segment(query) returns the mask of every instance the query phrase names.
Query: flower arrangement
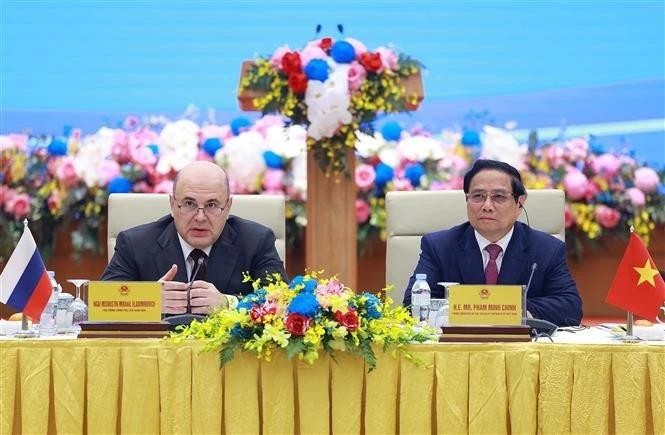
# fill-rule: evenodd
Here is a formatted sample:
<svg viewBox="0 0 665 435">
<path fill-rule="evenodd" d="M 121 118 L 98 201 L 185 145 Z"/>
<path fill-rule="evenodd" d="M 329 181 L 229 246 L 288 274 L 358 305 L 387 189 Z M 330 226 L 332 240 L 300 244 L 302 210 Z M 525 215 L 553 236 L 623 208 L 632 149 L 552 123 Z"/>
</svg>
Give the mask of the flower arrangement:
<svg viewBox="0 0 665 435">
<path fill-rule="evenodd" d="M 174 341 L 181 342 L 186 339 L 197 339 L 205 341 L 205 350 L 219 350 L 221 366 L 232 360 L 237 351 L 253 352 L 259 358 L 269 361 L 275 351 L 282 349 L 289 358 L 296 357 L 311 365 L 318 359 L 321 351 L 328 353 L 334 360 L 336 352 L 349 352 L 363 356 L 370 372 L 376 367 L 375 346 L 381 346 L 383 350 L 402 355 L 412 361 L 418 362 L 405 348 L 405 344 L 435 339 L 438 333 L 433 328 L 416 326 L 415 321 L 404 307 L 393 307 L 390 298 L 383 299 L 372 293 L 357 293 L 346 287 L 334 277 L 322 279 L 321 272 L 311 272 L 297 276 L 290 282 L 285 282 L 278 273 L 263 282 L 259 279 L 253 282 L 254 292 L 240 298 L 236 307 L 220 310 L 212 314 L 203 322 L 196 321 L 171 336 Z M 245 281 L 251 281 L 251 277 L 245 276 Z"/>
<path fill-rule="evenodd" d="M 420 63 L 387 47 L 380 47 L 370 52 L 363 43 L 352 38 L 337 40 L 326 37 L 309 42 L 302 50 L 292 50 L 287 46 L 280 47 L 268 58 L 257 58 L 241 79 L 240 93 L 248 91 L 259 95 L 253 99 L 252 106 L 264 113 L 279 113 L 295 124 L 307 126 L 307 147 L 313 151 L 314 158 L 326 174 L 343 174 L 350 176 L 348 172 L 347 151 L 355 149 L 358 131 L 372 134 L 372 124 L 375 120 L 378 112 L 392 113 L 416 108 L 422 95 L 407 94 L 403 80 L 420 72 Z"/>
<path fill-rule="evenodd" d="M 196 123 L 188 119 L 169 121 L 162 117 L 139 119 L 129 116 L 120 128 L 103 127 L 93 134 L 84 135 L 79 129 L 69 129 L 61 136 L 0 135 L 0 261 L 7 258 L 22 232 L 22 220 L 27 217 L 43 256 L 48 256 L 54 242 L 54 230 L 73 222 L 72 243 L 76 251 L 90 250 L 101 252 L 99 229 L 105 216 L 108 194 L 114 192 L 171 192 L 173 176 L 179 168 L 196 159 L 213 160 L 229 172 L 232 193 L 251 194 L 280 194 L 285 195 L 287 240 L 291 246 L 300 238 L 306 225 L 306 129 L 298 124 L 286 125 L 281 117 L 267 115 L 253 123 L 242 117 L 234 119 L 230 124 Z M 521 170 L 527 188 L 562 188 L 566 193 L 566 219 L 568 248 L 580 254 L 583 240 L 597 241 L 612 235 L 627 235 L 629 225 L 633 225 L 646 243 L 656 225 L 665 223 L 665 172 L 639 165 L 626 150 L 606 151 L 597 140 L 580 138 L 529 146 L 519 143 L 508 130 L 487 126 L 479 131 L 444 131 L 436 136 L 418 126 L 407 132 L 396 122 L 387 122 L 374 134 L 357 133 L 355 180 L 357 187 L 356 211 L 359 247 L 362 253 L 372 246 L 370 239 L 385 238 L 386 219 L 384 197 L 391 190 L 461 189 L 463 176 L 476 156 L 505 160 Z"/>
</svg>

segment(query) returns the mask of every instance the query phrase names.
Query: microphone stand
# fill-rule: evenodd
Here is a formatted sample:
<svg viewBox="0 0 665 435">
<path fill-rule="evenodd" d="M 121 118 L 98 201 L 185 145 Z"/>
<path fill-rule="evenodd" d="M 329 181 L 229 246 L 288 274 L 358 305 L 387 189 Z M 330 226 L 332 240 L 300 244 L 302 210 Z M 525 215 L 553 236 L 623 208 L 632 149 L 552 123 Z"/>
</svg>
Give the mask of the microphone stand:
<svg viewBox="0 0 665 435">
<path fill-rule="evenodd" d="M 202 320 L 206 317 L 202 315 L 196 315 L 191 313 L 191 290 L 194 279 L 205 261 L 201 256 L 197 261 L 187 287 L 187 313 L 168 317 L 164 320 L 169 323 L 169 330 L 175 331 L 177 326 L 187 326 L 195 320 Z"/>
</svg>

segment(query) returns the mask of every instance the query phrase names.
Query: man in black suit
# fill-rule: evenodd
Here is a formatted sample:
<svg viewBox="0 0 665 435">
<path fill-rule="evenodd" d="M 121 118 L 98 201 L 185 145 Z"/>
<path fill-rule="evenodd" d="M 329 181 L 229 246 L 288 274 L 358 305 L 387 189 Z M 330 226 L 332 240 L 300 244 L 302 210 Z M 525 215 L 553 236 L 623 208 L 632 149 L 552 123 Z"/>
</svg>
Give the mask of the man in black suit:
<svg viewBox="0 0 665 435">
<path fill-rule="evenodd" d="M 415 280 L 415 274 L 425 273 L 434 297 L 443 298 L 443 290 L 436 282 L 457 282 L 463 284 L 527 284 L 533 264 L 538 264 L 527 295 L 527 307 L 528 315 L 549 321 L 561 326 L 579 324 L 582 316 L 582 303 L 567 264 L 565 244 L 551 235 L 533 229 L 517 220 L 524 206 L 526 191 L 518 171 L 506 163 L 490 160 L 478 160 L 464 178 L 463 188 L 466 195 L 468 222 L 452 228 L 424 235 L 421 241 L 421 251 L 419 261 L 407 287 L 403 303 L 411 305 L 411 288 Z"/>
<path fill-rule="evenodd" d="M 163 312 L 169 314 L 181 314 L 186 312 L 188 282 L 194 279 L 191 289 L 191 306 L 193 314 L 207 314 L 215 308 L 228 306 L 229 295 L 246 294 L 252 292 L 251 282 L 243 282 L 242 272 L 248 272 L 253 279 L 278 272 L 286 279 L 284 267 L 275 248 L 275 235 L 270 229 L 257 223 L 228 214 L 232 205 L 227 174 L 218 166 L 210 162 L 198 161 L 188 165 L 177 174 L 170 197 L 171 214 L 151 223 L 138 226 L 122 232 L 118 235 L 114 255 L 102 276 L 101 280 L 144 281 L 161 281 L 163 290 Z"/>
</svg>

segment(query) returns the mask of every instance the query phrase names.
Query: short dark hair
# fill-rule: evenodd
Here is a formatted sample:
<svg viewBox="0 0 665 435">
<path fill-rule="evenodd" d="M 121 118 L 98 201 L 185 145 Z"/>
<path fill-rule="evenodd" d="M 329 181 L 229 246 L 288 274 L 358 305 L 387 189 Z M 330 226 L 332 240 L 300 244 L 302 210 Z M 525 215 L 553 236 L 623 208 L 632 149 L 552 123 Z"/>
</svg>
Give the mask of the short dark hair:
<svg viewBox="0 0 665 435">
<path fill-rule="evenodd" d="M 526 190 L 522 181 L 521 176 L 518 170 L 509 164 L 500 161 L 484 159 L 480 159 L 475 162 L 470 170 L 465 174 L 463 182 L 463 191 L 468 194 L 471 182 L 475 175 L 484 170 L 496 170 L 507 174 L 511 180 L 511 186 L 516 203 L 518 197 L 526 194 Z"/>
</svg>

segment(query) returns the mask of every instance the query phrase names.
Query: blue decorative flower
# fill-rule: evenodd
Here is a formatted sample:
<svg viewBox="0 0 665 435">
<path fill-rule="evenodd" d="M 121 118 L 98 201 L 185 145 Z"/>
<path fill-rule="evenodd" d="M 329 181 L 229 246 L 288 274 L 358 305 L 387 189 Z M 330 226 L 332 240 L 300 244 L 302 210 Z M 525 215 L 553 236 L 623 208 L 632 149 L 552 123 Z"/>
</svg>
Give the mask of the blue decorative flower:
<svg viewBox="0 0 665 435">
<path fill-rule="evenodd" d="M 126 193 L 131 192 L 132 188 L 132 184 L 130 180 L 121 176 L 118 176 L 111 180 L 108 185 L 107 188 L 109 194 L 114 193 Z"/>
<path fill-rule="evenodd" d="M 152 143 L 146 146 L 152 151 L 155 156 L 159 156 L 159 148 L 157 144 Z"/>
<path fill-rule="evenodd" d="M 315 280 L 310 278 L 303 281 L 305 286 L 303 291 L 305 292 L 314 293 L 319 283 Z"/>
<path fill-rule="evenodd" d="M 237 307 L 238 310 L 243 309 L 249 311 L 255 303 L 254 301 L 246 297 L 244 298 L 238 302 Z"/>
<path fill-rule="evenodd" d="M 207 138 L 203 144 L 202 149 L 209 155 L 214 157 L 216 152 L 220 149 L 223 145 L 220 139 L 218 138 Z"/>
<path fill-rule="evenodd" d="M 380 300 L 373 294 L 365 292 L 363 295 L 366 299 L 366 303 L 365 304 L 367 313 L 367 317 L 374 319 L 377 319 L 381 317 L 381 312 L 377 309 L 380 305 Z"/>
<path fill-rule="evenodd" d="M 242 328 L 241 326 L 237 325 L 230 330 L 230 334 L 235 337 L 237 337 L 243 339 L 251 339 L 253 336 L 255 331 L 253 330 L 256 328 Z"/>
<path fill-rule="evenodd" d="M 335 62 L 340 63 L 351 63 L 355 58 L 355 49 L 349 42 L 345 41 L 338 41 L 333 44 L 331 51 L 331 56 Z"/>
<path fill-rule="evenodd" d="M 396 141 L 400 140 L 402 131 L 403 130 L 399 123 L 395 122 L 389 122 L 384 124 L 381 130 L 381 133 L 385 140 L 392 141 Z"/>
<path fill-rule="evenodd" d="M 63 128 L 63 136 L 68 137 L 69 137 L 73 129 L 73 127 L 69 125 L 64 125 Z"/>
<path fill-rule="evenodd" d="M 244 117 L 240 117 L 233 119 L 231 122 L 231 127 L 232 133 L 236 136 L 240 134 L 243 130 L 252 125 L 252 123 L 248 118 Z"/>
<path fill-rule="evenodd" d="M 314 59 L 309 62 L 305 68 L 305 74 L 309 80 L 317 80 L 322 82 L 326 81 L 329 75 L 329 66 L 325 60 L 319 59 Z"/>
<path fill-rule="evenodd" d="M 57 156 L 63 156 L 67 155 L 68 148 L 66 142 L 59 138 L 54 138 L 49 145 L 47 149 L 50 155 Z"/>
<path fill-rule="evenodd" d="M 295 289 L 297 285 L 303 284 L 304 278 L 302 275 L 296 275 L 291 281 L 289 285 L 290 290 L 291 289 Z"/>
<path fill-rule="evenodd" d="M 270 150 L 263 152 L 263 156 L 266 166 L 273 169 L 280 169 L 284 167 L 284 163 L 282 157 Z"/>
<path fill-rule="evenodd" d="M 410 180 L 413 187 L 417 187 L 420 185 L 420 181 L 421 177 L 425 174 L 425 169 L 422 164 L 418 163 L 414 163 L 409 165 L 405 169 L 405 177 Z"/>
<path fill-rule="evenodd" d="M 474 146 L 472 145 L 477 145 L 481 144 L 480 137 L 477 131 L 473 130 L 466 130 L 463 134 L 461 141 L 462 145 L 467 145 Z"/>
<path fill-rule="evenodd" d="M 591 136 L 589 140 L 589 145 L 591 153 L 598 155 L 606 153 L 605 152 L 605 148 L 603 144 L 595 137 Z"/>
<path fill-rule="evenodd" d="M 288 307 L 288 312 L 293 313 L 300 314 L 307 317 L 313 317 L 316 313 L 319 306 L 316 296 L 312 293 L 307 292 L 303 292 L 294 297 Z"/>
<path fill-rule="evenodd" d="M 381 162 L 375 168 L 375 181 L 376 185 L 382 188 L 390 181 L 394 178 L 394 171 L 392 167 L 386 164 Z"/>
</svg>

